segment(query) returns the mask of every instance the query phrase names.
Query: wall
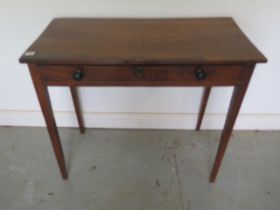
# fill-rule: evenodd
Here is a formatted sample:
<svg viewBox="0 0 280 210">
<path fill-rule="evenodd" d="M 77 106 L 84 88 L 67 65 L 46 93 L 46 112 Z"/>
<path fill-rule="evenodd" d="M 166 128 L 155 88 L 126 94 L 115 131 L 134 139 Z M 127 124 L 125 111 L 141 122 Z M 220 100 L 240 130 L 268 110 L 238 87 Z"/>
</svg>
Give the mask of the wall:
<svg viewBox="0 0 280 210">
<path fill-rule="evenodd" d="M 111 17 L 185 17 L 208 16 L 232 16 L 251 40 L 269 59 L 269 63 L 258 65 L 252 79 L 236 125 L 236 129 L 280 129 L 280 97 L 279 91 L 280 65 L 280 1 L 274 0 L 214 0 L 210 1 L 194 0 L 101 0 L 74 0 L 28 0 L 24 1 L 16 0 L 0 0 L 0 58 L 1 64 L 0 73 L 0 125 L 42 126 L 44 123 L 27 67 L 18 63 L 18 58 L 30 44 L 42 31 L 52 18 L 66 16 Z M 83 88 L 81 92 L 87 127 L 119 127 L 142 128 L 194 128 L 201 92 L 201 88 Z M 232 88 L 215 88 L 210 97 L 206 118 L 203 124 L 204 128 L 214 129 L 222 128 L 223 123 L 230 99 Z M 73 108 L 68 88 L 50 88 L 51 95 L 58 125 L 63 126 L 76 126 L 76 121 L 73 114 Z"/>
</svg>

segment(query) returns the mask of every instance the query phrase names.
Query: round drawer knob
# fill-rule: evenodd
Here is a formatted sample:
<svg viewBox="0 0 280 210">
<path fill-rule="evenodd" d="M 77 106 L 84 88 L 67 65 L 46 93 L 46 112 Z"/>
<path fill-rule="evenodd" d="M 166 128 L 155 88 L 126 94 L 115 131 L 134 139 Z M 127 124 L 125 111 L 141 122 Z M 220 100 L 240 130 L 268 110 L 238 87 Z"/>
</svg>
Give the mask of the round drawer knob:
<svg viewBox="0 0 280 210">
<path fill-rule="evenodd" d="M 73 79 L 77 81 L 79 81 L 83 79 L 84 75 L 84 73 L 82 69 L 76 69 L 73 74 Z"/>
<path fill-rule="evenodd" d="M 143 77 L 144 73 L 144 68 L 140 66 L 137 66 L 134 70 L 134 75 L 139 78 L 142 77 Z"/>
<path fill-rule="evenodd" d="M 201 68 L 197 68 L 195 71 L 195 76 L 197 79 L 198 80 L 204 80 L 206 78 L 206 74 L 204 70 Z"/>
</svg>

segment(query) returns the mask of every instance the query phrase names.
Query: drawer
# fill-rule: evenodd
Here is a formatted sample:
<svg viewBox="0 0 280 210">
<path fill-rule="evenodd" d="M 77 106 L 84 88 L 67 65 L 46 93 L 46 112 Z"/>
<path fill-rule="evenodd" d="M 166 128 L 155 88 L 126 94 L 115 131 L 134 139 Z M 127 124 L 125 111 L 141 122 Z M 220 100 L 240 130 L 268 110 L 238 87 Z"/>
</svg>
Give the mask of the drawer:
<svg viewBox="0 0 280 210">
<path fill-rule="evenodd" d="M 159 65 L 151 66 L 77 66 L 48 65 L 40 65 L 39 69 L 41 76 L 47 85 L 55 85 L 92 86 L 208 86 L 229 86 L 238 84 L 241 77 L 246 67 L 241 65 L 204 65 L 200 66 L 192 65 L 179 65 L 171 66 L 167 65 L 161 66 Z"/>
</svg>

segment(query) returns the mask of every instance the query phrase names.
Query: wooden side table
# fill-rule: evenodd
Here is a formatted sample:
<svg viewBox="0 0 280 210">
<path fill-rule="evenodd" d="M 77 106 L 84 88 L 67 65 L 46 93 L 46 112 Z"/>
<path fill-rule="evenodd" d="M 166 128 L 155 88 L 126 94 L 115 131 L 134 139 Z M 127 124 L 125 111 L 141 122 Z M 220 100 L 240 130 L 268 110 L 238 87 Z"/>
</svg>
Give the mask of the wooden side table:
<svg viewBox="0 0 280 210">
<path fill-rule="evenodd" d="M 64 180 L 68 177 L 62 148 L 52 109 L 47 86 L 69 86 L 71 91 L 81 133 L 85 130 L 79 104 L 76 86 L 127 86 L 131 87 L 140 86 L 146 87 L 173 86 L 201 86 L 205 88 L 196 129 L 199 130 L 209 95 L 212 86 L 234 86 L 233 94 L 210 179 L 210 182 L 214 182 L 223 158 L 237 116 L 256 63 L 266 62 L 266 59 L 247 38 L 238 27 L 232 18 L 201 18 L 179 19 L 105 19 L 83 18 L 58 18 L 53 20 L 42 34 L 25 52 L 19 62 L 28 64 L 31 75 L 44 117 L 61 173 Z"/>
</svg>

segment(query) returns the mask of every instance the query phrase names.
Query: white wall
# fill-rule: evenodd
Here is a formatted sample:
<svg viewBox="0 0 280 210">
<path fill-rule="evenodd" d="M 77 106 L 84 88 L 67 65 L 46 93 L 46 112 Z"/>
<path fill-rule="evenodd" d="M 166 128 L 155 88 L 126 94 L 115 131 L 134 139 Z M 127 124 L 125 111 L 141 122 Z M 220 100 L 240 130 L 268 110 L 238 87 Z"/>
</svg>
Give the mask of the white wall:
<svg viewBox="0 0 280 210">
<path fill-rule="evenodd" d="M 247 35 L 253 42 L 267 57 L 269 62 L 265 64 L 258 65 L 255 72 L 240 113 L 236 128 L 241 129 L 280 129 L 280 96 L 279 92 L 280 82 L 280 0 L 214 0 L 210 1 L 196 0 L 104 0 L 24 0 L 0 0 L 0 60 L 1 64 L 0 73 L 0 125 L 35 125 L 40 126 L 44 124 L 38 103 L 29 74 L 26 66 L 18 63 L 18 58 L 54 17 L 69 16 L 110 17 L 180 17 L 215 16 L 232 16 Z M 198 110 L 201 93 L 201 88 L 84 88 L 81 92 L 87 127 L 124 127 L 147 128 L 193 128 Z M 203 127 L 208 128 L 221 128 L 228 106 L 232 88 L 215 88 L 211 96 L 207 110 L 207 114 Z M 73 108 L 67 88 L 51 88 L 51 95 L 54 109 L 57 116 L 57 121 L 60 126 L 75 126 L 76 122 L 73 113 Z"/>
</svg>

